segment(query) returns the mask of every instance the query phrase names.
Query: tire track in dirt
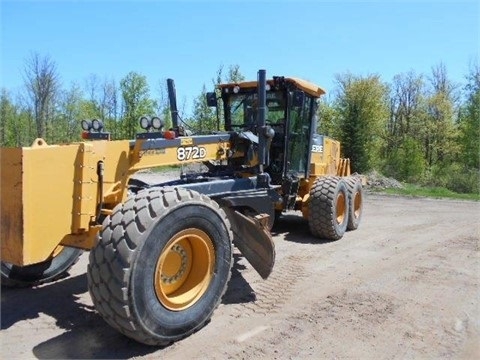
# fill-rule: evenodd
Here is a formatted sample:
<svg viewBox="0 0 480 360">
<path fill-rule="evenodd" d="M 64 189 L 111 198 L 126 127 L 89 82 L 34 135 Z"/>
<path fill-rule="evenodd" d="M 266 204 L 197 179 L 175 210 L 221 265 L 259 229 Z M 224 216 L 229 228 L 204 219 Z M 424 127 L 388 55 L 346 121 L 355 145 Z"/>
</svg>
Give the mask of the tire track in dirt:
<svg viewBox="0 0 480 360">
<path fill-rule="evenodd" d="M 274 314 L 279 312 L 282 308 L 292 297 L 295 292 L 295 285 L 310 274 L 306 269 L 306 263 L 311 256 L 305 255 L 289 255 L 276 264 L 273 272 L 267 280 L 261 280 L 249 281 L 251 287 L 253 291 L 253 296 L 251 296 L 251 301 L 242 302 L 229 307 L 229 313 L 232 317 Z"/>
</svg>

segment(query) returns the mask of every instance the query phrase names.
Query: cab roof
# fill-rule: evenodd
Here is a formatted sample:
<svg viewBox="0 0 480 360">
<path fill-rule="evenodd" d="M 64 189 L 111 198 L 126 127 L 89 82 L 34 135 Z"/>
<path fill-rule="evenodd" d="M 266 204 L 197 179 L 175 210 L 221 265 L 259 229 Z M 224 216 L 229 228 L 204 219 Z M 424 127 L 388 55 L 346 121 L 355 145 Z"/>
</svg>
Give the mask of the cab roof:
<svg viewBox="0 0 480 360">
<path fill-rule="evenodd" d="M 317 98 L 326 93 L 324 89 L 312 83 L 302 79 L 290 77 L 287 77 L 283 80 L 292 84 L 299 89 L 304 91 L 309 94 Z M 257 81 L 245 81 L 247 82 L 234 83 L 220 84 L 217 86 L 221 89 L 237 86 L 243 89 L 253 88 L 257 88 Z M 271 79 L 267 80 L 267 84 L 272 86 L 275 80 Z"/>
</svg>

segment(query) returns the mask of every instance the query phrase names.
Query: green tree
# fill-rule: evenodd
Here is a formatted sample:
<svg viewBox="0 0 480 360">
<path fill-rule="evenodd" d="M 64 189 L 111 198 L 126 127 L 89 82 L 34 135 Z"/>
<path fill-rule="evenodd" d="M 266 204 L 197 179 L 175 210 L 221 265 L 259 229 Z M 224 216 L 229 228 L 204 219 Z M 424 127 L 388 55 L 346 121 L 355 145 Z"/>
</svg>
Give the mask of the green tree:
<svg viewBox="0 0 480 360">
<path fill-rule="evenodd" d="M 203 85 L 202 91 L 198 97 L 194 99 L 194 104 L 192 120 L 191 127 L 194 132 L 197 133 L 211 132 L 212 130 L 217 129 L 217 120 L 215 110 L 207 105 L 206 96 L 207 91 L 205 85 Z"/>
<path fill-rule="evenodd" d="M 318 122 L 317 125 L 317 133 L 326 135 L 335 138 L 339 137 L 340 130 L 338 118 L 338 114 L 335 107 L 332 103 L 323 98 L 319 100 L 317 111 Z"/>
<path fill-rule="evenodd" d="M 224 124 L 219 123 L 218 119 L 223 119 L 223 104 L 221 98 L 221 94 L 218 85 L 224 83 L 236 83 L 244 81 L 245 77 L 241 73 L 239 65 L 229 65 L 226 75 L 224 72 L 224 66 L 220 65 L 216 72 L 215 78 L 212 81 L 218 100 L 217 110 L 208 106 L 206 99 L 207 88 L 204 83 L 200 94 L 193 100 L 193 112 L 192 116 L 188 121 L 189 127 L 196 133 L 208 133 L 215 130 L 220 130 L 223 128 Z"/>
<path fill-rule="evenodd" d="M 424 95 L 425 89 L 425 85 L 422 76 L 417 75 L 412 71 L 405 74 L 396 75 L 390 88 L 390 114 L 388 126 L 387 153 L 401 145 L 406 137 L 413 138 L 419 140 L 418 135 L 419 131 L 422 126 L 422 120 L 425 116 L 425 99 Z"/>
<path fill-rule="evenodd" d="M 114 79 L 105 78 L 100 86 L 98 101 L 101 119 L 104 121 L 106 131 L 110 132 L 113 139 L 119 138 L 121 131 L 121 127 L 119 121 L 120 104 L 119 93 L 119 89 L 118 85 Z"/>
<path fill-rule="evenodd" d="M 480 67 L 478 63 L 471 66 L 470 71 L 467 77 L 467 83 L 465 87 L 466 101 L 460 110 L 459 121 L 459 131 L 460 129 L 459 139 L 460 151 L 462 163 L 467 167 L 473 169 L 480 169 Z"/>
<path fill-rule="evenodd" d="M 2 88 L 0 94 L 0 146 L 15 146 L 14 132 L 15 134 L 13 126 L 16 115 L 16 110 L 14 105 L 11 101 L 10 96 L 8 92 L 5 88 Z"/>
<path fill-rule="evenodd" d="M 146 77 L 135 72 L 131 72 L 119 82 L 122 94 L 124 110 L 123 115 L 123 138 L 134 138 L 137 132 L 140 130 L 138 120 L 142 115 L 154 115 L 155 103 L 150 97 L 149 92 L 149 88 Z"/>
<path fill-rule="evenodd" d="M 379 75 L 370 75 L 366 77 L 359 77 L 348 73 L 335 77 L 339 88 L 334 102 L 339 124 L 339 137 L 343 147 L 343 156 L 352 159 L 352 171 L 364 172 L 379 166 L 381 162 L 381 151 L 384 145 L 386 127 L 388 115 L 388 88 L 380 79 Z"/>
<path fill-rule="evenodd" d="M 56 130 L 54 140 L 57 143 L 64 143 L 74 141 L 79 141 L 81 132 L 80 121 L 83 119 L 91 119 L 91 114 L 84 112 L 84 103 L 86 102 L 83 98 L 83 93 L 79 86 L 75 83 L 72 83 L 71 88 L 67 90 L 63 90 L 60 94 L 59 107 L 59 112 L 55 120 L 56 125 L 55 126 Z"/>
<path fill-rule="evenodd" d="M 455 124 L 455 86 L 448 78 L 446 68 L 442 63 L 432 69 L 432 76 L 430 79 L 432 89 L 430 95 L 427 99 L 427 113 L 422 135 L 424 139 L 426 159 L 429 166 L 437 165 L 442 167 L 444 163 L 452 162 L 458 152 L 457 135 Z"/>
<path fill-rule="evenodd" d="M 215 129 L 220 130 L 224 128 L 224 123 L 217 123 L 218 121 L 223 119 L 223 103 L 220 90 L 217 86 L 223 83 L 237 83 L 245 81 L 245 76 L 241 73 L 239 64 L 229 65 L 226 75 L 224 72 L 224 66 L 220 65 L 216 72 L 215 78 L 212 81 L 218 100 L 217 113 L 215 113 L 215 120 L 210 119 L 210 113 L 203 109 L 207 108 L 205 95 L 207 90 L 203 86 L 202 93 L 194 100 L 194 106 L 198 111 L 194 115 L 192 119 L 193 122 L 197 122 L 201 119 L 206 123 L 207 123 L 211 130 Z M 212 124 L 216 124 L 212 128 Z"/>
<path fill-rule="evenodd" d="M 0 146 L 16 147 L 21 146 L 29 146 L 37 136 L 36 135 L 36 128 L 31 108 L 30 102 L 22 98 L 21 94 L 17 94 L 16 99 L 13 100 L 10 93 L 5 89 L 2 89 L 0 93 Z"/>
<path fill-rule="evenodd" d="M 96 74 L 90 74 L 85 81 L 85 88 L 88 98 L 82 102 L 83 114 L 84 118 L 91 119 L 96 118 L 101 120 L 104 122 L 105 130 L 111 133 L 113 139 L 120 137 L 122 132 L 121 125 L 119 122 L 120 102 L 119 97 L 119 91 L 117 83 L 112 79 L 104 78 L 102 81 Z"/>
<path fill-rule="evenodd" d="M 424 158 L 423 139 L 423 130 L 424 122 L 427 116 L 426 110 L 425 85 L 422 76 L 412 71 L 405 74 L 400 74 L 395 76 L 390 87 L 390 114 L 387 129 L 387 135 L 384 155 L 386 159 L 384 166 L 384 170 L 387 175 L 392 176 L 400 180 L 415 181 L 419 180 L 422 176 L 426 169 Z"/>
<path fill-rule="evenodd" d="M 406 136 L 400 142 L 397 147 L 391 149 L 388 155 L 386 163 L 384 166 L 384 170 L 387 175 L 403 181 L 414 182 L 422 181 L 421 180 L 426 168 L 422 144 L 418 141 L 410 136 Z"/>
</svg>

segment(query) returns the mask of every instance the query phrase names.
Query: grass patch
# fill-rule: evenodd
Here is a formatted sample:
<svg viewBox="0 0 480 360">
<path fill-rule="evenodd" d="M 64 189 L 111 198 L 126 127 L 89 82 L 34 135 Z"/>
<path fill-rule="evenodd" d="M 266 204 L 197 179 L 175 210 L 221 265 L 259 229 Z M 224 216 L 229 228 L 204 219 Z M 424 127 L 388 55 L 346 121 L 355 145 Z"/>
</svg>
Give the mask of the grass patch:
<svg viewBox="0 0 480 360">
<path fill-rule="evenodd" d="M 392 194 L 412 196 L 422 197 L 441 198 L 460 199 L 465 200 L 469 200 L 480 201 L 480 194 L 463 194 L 457 193 L 442 187 L 423 187 L 418 185 L 410 184 L 404 184 L 404 188 L 388 188 L 382 191 L 388 194 Z"/>
</svg>

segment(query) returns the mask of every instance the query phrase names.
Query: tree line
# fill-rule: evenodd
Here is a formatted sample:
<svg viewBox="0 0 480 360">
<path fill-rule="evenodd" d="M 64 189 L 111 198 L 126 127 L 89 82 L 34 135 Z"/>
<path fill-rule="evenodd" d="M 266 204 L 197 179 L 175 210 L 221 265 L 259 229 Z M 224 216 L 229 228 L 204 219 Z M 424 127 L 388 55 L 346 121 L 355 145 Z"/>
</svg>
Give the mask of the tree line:
<svg viewBox="0 0 480 360">
<path fill-rule="evenodd" d="M 335 75 L 336 86 L 329 95 L 320 101 L 318 109 L 318 132 L 342 141 L 343 156 L 351 159 L 354 172 L 365 173 L 374 169 L 399 180 L 443 187 L 459 192 L 479 192 L 480 144 L 480 69 L 477 63 L 471 66 L 463 84 L 458 84 L 449 79 L 446 67 L 440 64 L 432 67 L 431 74 L 418 74 L 413 71 L 396 75 L 390 83 L 384 81 L 377 74 L 362 76 L 346 73 Z M 29 146 L 37 136 L 43 138 L 49 143 L 66 143 L 80 140 L 80 120 L 100 118 L 114 139 L 130 139 L 139 131 L 138 118 L 144 114 L 160 115 L 165 119 L 168 127 L 171 123 L 165 79 L 159 79 L 154 97 L 145 75 L 132 71 L 118 82 L 92 74 L 84 82 L 83 87 L 76 82 L 67 88 L 62 86 L 56 63 L 48 57 L 34 52 L 24 63 L 24 89 L 14 94 L 3 87 L 0 92 L 0 146 Z M 221 129 L 215 110 L 207 106 L 205 97 L 207 90 L 205 85 L 193 102 L 192 114 L 186 115 L 184 100 L 179 110 L 183 125 L 198 134 Z M 212 79 L 211 88 L 222 82 L 236 82 L 245 80 L 237 64 L 225 68 L 221 65 Z"/>
<path fill-rule="evenodd" d="M 146 76 L 134 71 L 130 72 L 118 82 L 112 79 L 102 78 L 92 73 L 82 84 L 74 83 L 67 88 L 62 86 L 56 63 L 49 57 L 34 53 L 25 62 L 23 71 L 24 85 L 21 91 L 14 93 L 5 88 L 0 89 L 0 147 L 29 146 L 35 138 L 43 138 L 48 143 L 65 143 L 81 140 L 80 122 L 84 119 L 99 119 L 103 121 L 106 130 L 110 132 L 113 139 L 132 139 L 140 129 L 138 119 L 144 115 L 159 115 L 165 119 L 167 128 L 171 121 L 167 92 L 166 79 L 159 79 L 154 97 Z M 216 113 L 206 105 L 205 96 L 207 89 L 204 84 L 202 93 L 194 99 L 193 115 L 187 117 L 185 100 L 180 106 L 179 112 L 184 125 L 198 131 L 212 130 L 216 120 Z M 212 81 L 212 90 L 217 83 L 244 80 L 237 65 L 233 65 L 226 69 L 221 65 Z"/>
<path fill-rule="evenodd" d="M 384 83 L 378 75 L 358 76 L 349 73 L 337 75 L 336 80 L 337 86 L 333 95 L 329 99 L 320 103 L 319 112 L 321 133 L 329 134 L 342 141 L 344 156 L 351 159 L 354 171 L 363 172 L 376 169 L 387 175 L 403 181 L 447 188 L 457 192 L 479 193 L 480 170 L 480 69 L 477 63 L 471 66 L 469 72 L 465 77 L 466 83 L 462 85 L 453 83 L 448 77 L 446 67 L 442 64 L 433 67 L 430 75 L 417 74 L 413 71 L 396 75 L 391 83 Z"/>
</svg>

